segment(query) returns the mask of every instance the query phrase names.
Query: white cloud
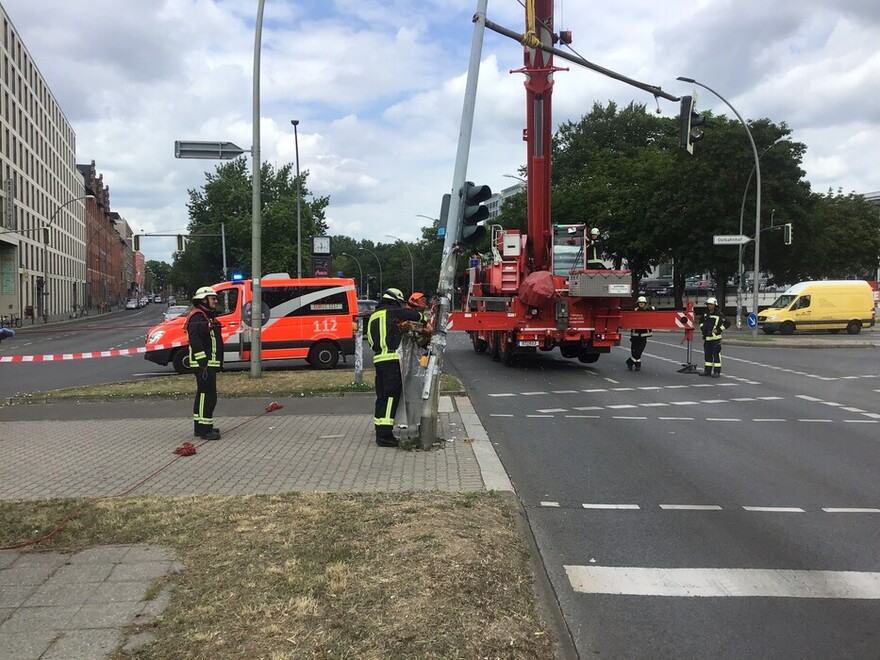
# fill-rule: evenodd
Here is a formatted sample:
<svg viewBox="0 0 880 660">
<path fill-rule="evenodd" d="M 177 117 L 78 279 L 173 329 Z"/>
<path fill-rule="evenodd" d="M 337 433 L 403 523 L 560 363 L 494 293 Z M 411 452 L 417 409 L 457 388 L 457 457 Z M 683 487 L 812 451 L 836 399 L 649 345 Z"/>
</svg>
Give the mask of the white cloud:
<svg viewBox="0 0 880 660">
<path fill-rule="evenodd" d="M 332 231 L 386 242 L 388 233 L 415 240 L 426 221 L 416 215 L 437 216 L 441 195 L 451 187 L 476 1 L 470 0 L 307 1 L 267 0 L 261 54 L 261 157 L 279 165 L 295 161 L 291 119 L 297 119 L 301 170 L 309 170 L 309 187 L 315 195 L 330 195 L 328 218 Z M 230 140 L 249 150 L 252 139 L 252 73 L 256 3 L 233 0 L 94 0 L 86 11 L 74 4 L 39 0 L 3 0 L 5 8 L 77 134 L 77 161 L 93 161 L 111 189 L 111 205 L 138 230 L 180 230 L 187 225 L 187 189 L 200 187 L 217 162 L 174 160 L 174 139 Z M 880 134 L 880 54 L 880 8 L 855 0 L 784 0 L 768 5 L 720 0 L 621 3 L 599 0 L 557 6 L 556 28 L 572 30 L 576 52 L 592 62 L 678 95 L 691 89 L 674 78 L 691 75 L 722 93 L 744 116 L 788 123 L 795 137 L 809 146 L 803 164 L 813 189 L 880 190 L 873 157 Z M 486 31 L 468 176 L 502 189 L 525 160 L 523 75 L 508 73 L 522 65 L 522 51 L 514 41 Z M 555 74 L 554 122 L 579 119 L 596 101 L 655 105 L 649 94 L 560 60 L 569 70 Z M 525 15 L 519 3 L 496 0 L 489 5 L 489 18 L 511 29 L 521 31 Z M 170 259 L 172 240 L 158 239 L 144 244 L 148 258 Z M 700 89 L 700 106 L 731 115 L 725 104 Z M 677 104 L 660 100 L 663 115 L 676 115 Z"/>
</svg>

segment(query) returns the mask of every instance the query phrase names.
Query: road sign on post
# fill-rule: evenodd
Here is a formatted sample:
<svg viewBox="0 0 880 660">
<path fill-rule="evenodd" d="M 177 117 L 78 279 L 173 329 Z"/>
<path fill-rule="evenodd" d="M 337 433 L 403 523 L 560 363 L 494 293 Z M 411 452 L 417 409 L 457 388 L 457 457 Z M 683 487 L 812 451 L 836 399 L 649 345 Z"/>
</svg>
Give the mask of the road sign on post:
<svg viewBox="0 0 880 660">
<path fill-rule="evenodd" d="M 193 158 L 198 159 L 231 159 L 249 151 L 241 148 L 231 142 L 209 141 L 175 141 L 175 157 L 183 159 Z"/>
<path fill-rule="evenodd" d="M 744 245 L 752 240 L 750 237 L 743 235 L 713 235 L 713 245 Z"/>
</svg>

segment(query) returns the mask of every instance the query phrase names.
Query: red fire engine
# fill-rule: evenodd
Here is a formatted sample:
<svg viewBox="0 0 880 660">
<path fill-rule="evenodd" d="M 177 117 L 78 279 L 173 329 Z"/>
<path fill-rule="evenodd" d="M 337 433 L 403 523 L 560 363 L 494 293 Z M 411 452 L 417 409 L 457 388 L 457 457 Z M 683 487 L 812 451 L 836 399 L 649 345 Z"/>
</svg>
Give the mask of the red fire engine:
<svg viewBox="0 0 880 660">
<path fill-rule="evenodd" d="M 525 74 L 526 118 L 528 224 L 526 233 L 493 225 L 490 229 L 490 254 L 470 262 L 464 288 L 460 290 L 461 308 L 450 315 L 449 329 L 469 332 L 475 350 L 510 364 L 517 353 L 559 348 L 563 356 L 591 364 L 620 343 L 623 331 L 631 328 L 684 329 L 688 340 L 693 337 L 693 312 L 657 311 L 638 312 L 633 309 L 632 274 L 627 270 L 587 270 L 587 253 L 590 225 L 551 225 L 551 101 L 555 68 L 552 53 L 526 46 L 524 50 L 524 67 L 517 72 Z M 553 47 L 559 39 L 553 32 L 553 0 L 528 0 L 526 13 L 527 33 L 533 31 L 542 44 Z M 529 6 L 534 6 L 533 20 L 529 15 Z"/>
</svg>

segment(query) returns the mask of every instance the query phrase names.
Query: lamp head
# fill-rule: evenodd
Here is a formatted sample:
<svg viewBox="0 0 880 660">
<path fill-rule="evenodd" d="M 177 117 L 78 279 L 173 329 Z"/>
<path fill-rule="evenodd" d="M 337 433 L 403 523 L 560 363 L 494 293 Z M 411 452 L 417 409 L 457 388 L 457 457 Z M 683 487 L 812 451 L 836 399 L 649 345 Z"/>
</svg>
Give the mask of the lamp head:
<svg viewBox="0 0 880 660">
<path fill-rule="evenodd" d="M 296 127 L 299 123 L 299 120 L 291 120 L 291 124 Z"/>
<path fill-rule="evenodd" d="M 677 77 L 677 80 L 690 83 L 696 83 L 695 79 L 687 77 L 681 76 Z"/>
</svg>

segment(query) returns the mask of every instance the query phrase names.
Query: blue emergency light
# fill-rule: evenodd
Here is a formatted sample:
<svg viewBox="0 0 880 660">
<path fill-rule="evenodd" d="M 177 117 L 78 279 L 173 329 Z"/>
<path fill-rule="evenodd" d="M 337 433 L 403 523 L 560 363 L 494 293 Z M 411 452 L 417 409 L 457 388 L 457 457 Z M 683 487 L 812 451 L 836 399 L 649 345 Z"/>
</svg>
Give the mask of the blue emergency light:
<svg viewBox="0 0 880 660">
<path fill-rule="evenodd" d="M 244 275 L 242 274 L 244 273 L 236 272 L 232 274 L 232 281 L 237 282 L 235 281 L 240 281 L 244 280 Z"/>
</svg>

